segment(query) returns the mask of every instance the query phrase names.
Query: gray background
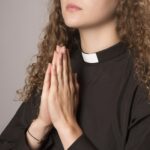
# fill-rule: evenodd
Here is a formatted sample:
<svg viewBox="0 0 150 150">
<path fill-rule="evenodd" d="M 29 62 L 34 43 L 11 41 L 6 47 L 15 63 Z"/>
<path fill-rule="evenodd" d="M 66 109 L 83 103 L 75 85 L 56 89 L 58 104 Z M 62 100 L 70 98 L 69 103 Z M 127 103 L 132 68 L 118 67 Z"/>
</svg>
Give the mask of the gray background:
<svg viewBox="0 0 150 150">
<path fill-rule="evenodd" d="M 48 14 L 47 10 L 48 0 L 0 0 L 0 134 L 6 126 L 14 115 L 19 106 L 20 106 L 21 102 L 14 101 L 16 94 L 17 89 L 23 86 L 25 77 L 25 70 L 28 65 L 31 61 L 32 56 L 37 53 L 37 45 L 41 31 L 44 26 L 47 22 L 48 18 Z"/>
</svg>

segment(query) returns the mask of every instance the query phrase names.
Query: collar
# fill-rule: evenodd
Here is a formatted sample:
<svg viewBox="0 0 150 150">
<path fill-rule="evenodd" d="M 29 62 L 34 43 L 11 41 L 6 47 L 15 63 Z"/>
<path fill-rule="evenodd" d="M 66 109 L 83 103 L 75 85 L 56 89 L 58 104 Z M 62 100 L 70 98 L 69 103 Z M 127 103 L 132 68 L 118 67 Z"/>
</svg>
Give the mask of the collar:
<svg viewBox="0 0 150 150">
<path fill-rule="evenodd" d="M 88 53 L 84 52 L 80 47 L 80 51 L 84 62 L 87 63 L 98 63 L 103 62 L 112 58 L 116 57 L 121 54 L 125 52 L 126 50 L 126 45 L 127 44 L 123 43 L 123 41 L 119 41 L 119 42 L 111 46 L 100 51 L 99 51 L 92 53 Z"/>
</svg>

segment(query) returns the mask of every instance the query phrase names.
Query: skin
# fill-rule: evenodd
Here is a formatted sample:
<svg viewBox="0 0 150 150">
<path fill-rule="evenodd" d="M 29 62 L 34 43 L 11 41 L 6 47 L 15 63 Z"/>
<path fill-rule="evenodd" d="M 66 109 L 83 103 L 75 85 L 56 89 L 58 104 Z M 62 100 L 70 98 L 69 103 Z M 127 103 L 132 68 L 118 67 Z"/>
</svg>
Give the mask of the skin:
<svg viewBox="0 0 150 150">
<path fill-rule="evenodd" d="M 43 89 L 41 97 L 40 111 L 38 117 L 30 124 L 29 130 L 35 137 L 39 139 L 43 139 L 51 130 L 54 125 L 58 133 L 64 148 L 67 149 L 83 132 L 76 120 L 76 113 L 78 104 L 78 100 L 79 86 L 75 77 L 72 73 L 69 54 L 67 49 L 64 47 L 61 48 L 57 46 L 54 55 L 52 63 L 48 65 L 44 80 Z M 81 42 L 81 47 L 84 52 L 90 53 L 102 50 L 120 41 L 120 39 L 116 31 L 116 18 L 114 14 L 115 9 L 117 4 L 117 0 L 83 0 L 74 1 L 75 4 L 82 8 L 82 10 L 74 12 L 70 12 L 66 10 L 66 5 L 71 1 L 67 0 L 60 0 L 61 4 L 62 12 L 65 24 L 69 27 L 77 28 L 79 30 Z M 38 149 L 41 145 L 27 133 L 28 142 L 32 149 Z"/>
<path fill-rule="evenodd" d="M 49 131 L 50 133 L 50 131 L 53 125 L 55 127 L 58 133 L 64 147 L 64 149 L 67 149 L 82 133 L 82 131 L 78 124 L 76 120 L 76 111 L 78 103 L 78 98 L 79 86 L 76 79 L 75 75 L 72 72 L 68 50 L 64 47 L 60 48 L 61 47 L 57 46 L 57 51 L 54 52 L 53 61 L 48 66 L 45 76 L 42 94 L 41 97 L 40 111 L 38 116 L 36 120 L 33 121 L 28 130 L 32 133 L 34 133 L 34 137 L 35 137 L 42 140 Z M 27 136 L 28 142 L 32 149 L 38 149 L 40 146 L 37 141 L 30 136 L 28 132 L 27 131 Z"/>
<path fill-rule="evenodd" d="M 65 23 L 68 27 L 77 28 L 79 31 L 81 42 L 81 47 L 84 52 L 89 53 L 90 53 L 102 50 L 120 41 L 120 39 L 116 31 L 116 23 L 117 19 L 116 18 L 115 13 L 114 13 L 119 0 L 79 0 L 75 1 L 65 0 L 60 0 L 62 9 L 62 13 L 64 20 Z M 66 8 L 67 4 L 69 3 L 72 2 L 79 6 L 82 10 L 74 12 L 67 11 Z"/>
<path fill-rule="evenodd" d="M 70 61 L 68 50 L 64 48 L 63 46 L 62 51 L 64 55 L 58 50 L 58 51 L 59 52 L 54 54 L 54 61 L 52 66 L 51 87 L 49 98 L 50 105 L 49 106 L 49 111 L 51 115 L 51 120 L 53 124 L 57 130 L 60 138 L 64 147 L 64 149 L 67 149 L 82 133 L 82 131 L 78 124 L 76 120 L 75 111 L 77 107 L 78 102 L 78 98 L 79 86 L 75 77 L 73 76 Z M 56 63 L 56 68 L 55 66 Z"/>
</svg>

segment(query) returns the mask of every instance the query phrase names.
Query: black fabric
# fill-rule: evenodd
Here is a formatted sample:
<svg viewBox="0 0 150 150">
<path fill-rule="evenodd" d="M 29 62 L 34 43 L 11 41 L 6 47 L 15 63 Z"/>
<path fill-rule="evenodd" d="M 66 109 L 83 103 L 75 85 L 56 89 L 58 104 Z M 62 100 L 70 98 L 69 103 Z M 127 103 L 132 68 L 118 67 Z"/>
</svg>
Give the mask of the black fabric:
<svg viewBox="0 0 150 150">
<path fill-rule="evenodd" d="M 97 63 L 88 63 L 83 60 L 81 53 L 81 49 L 74 50 L 71 54 L 71 63 L 73 71 L 78 73 L 78 81 L 80 86 L 79 97 L 79 103 L 77 115 L 77 119 L 78 123 L 82 129 L 83 134 L 71 144 L 68 150 L 150 150 L 150 104 L 144 88 L 139 84 L 134 76 L 133 61 L 132 57 L 129 53 L 129 50 L 125 44 L 120 42 L 104 50 L 97 52 L 97 55 L 100 61 Z M 35 115 L 38 106 L 40 95 L 32 96 L 30 102 L 22 104 L 11 121 L 2 133 L 0 137 L 0 149 L 5 150 L 13 149 L 14 150 L 28 150 L 29 148 L 26 141 L 25 132 Z M 56 129 L 54 127 L 49 134 L 48 138 L 42 146 L 40 150 L 63 150 L 63 146 Z"/>
</svg>

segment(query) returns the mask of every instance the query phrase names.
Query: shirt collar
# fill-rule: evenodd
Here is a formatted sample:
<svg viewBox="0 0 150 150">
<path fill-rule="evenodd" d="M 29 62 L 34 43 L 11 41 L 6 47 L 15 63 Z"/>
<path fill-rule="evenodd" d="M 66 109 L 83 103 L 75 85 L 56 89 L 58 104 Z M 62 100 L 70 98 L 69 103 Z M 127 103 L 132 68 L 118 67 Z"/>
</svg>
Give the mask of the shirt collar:
<svg viewBox="0 0 150 150">
<path fill-rule="evenodd" d="M 117 56 L 121 54 L 126 51 L 126 44 L 121 41 L 119 41 L 119 42 L 109 47 L 99 51 L 92 53 L 88 53 L 84 52 L 80 47 L 80 53 L 81 51 L 82 58 L 85 63 L 98 63 L 102 62 L 106 60 L 108 60 Z"/>
</svg>

